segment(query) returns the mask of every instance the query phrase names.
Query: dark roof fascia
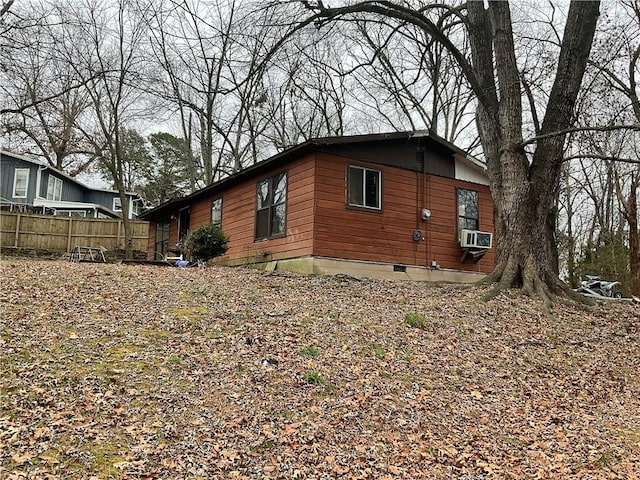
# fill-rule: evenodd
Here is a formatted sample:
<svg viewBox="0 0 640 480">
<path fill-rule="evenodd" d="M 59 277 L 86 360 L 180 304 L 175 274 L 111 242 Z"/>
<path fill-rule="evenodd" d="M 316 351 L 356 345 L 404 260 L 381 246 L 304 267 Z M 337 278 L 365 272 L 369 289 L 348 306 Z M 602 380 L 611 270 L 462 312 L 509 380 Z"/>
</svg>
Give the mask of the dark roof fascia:
<svg viewBox="0 0 640 480">
<path fill-rule="evenodd" d="M 285 163 L 305 153 L 313 151 L 318 151 L 325 147 L 366 142 L 374 142 L 388 140 L 415 139 L 426 138 L 431 140 L 453 153 L 458 153 L 467 159 L 468 153 L 440 137 L 427 131 L 406 131 L 398 132 L 331 137 L 313 138 L 293 147 L 287 149 L 267 159 L 222 179 L 184 197 L 170 200 L 142 214 L 138 218 L 144 220 L 151 220 L 161 218 L 168 212 L 172 212 L 189 205 L 201 197 L 212 196 L 223 187 L 228 187 L 262 171 Z"/>
<path fill-rule="evenodd" d="M 349 136 L 336 137 L 314 138 L 309 141 L 315 145 L 327 145 L 346 144 L 373 141 L 392 140 L 405 139 L 409 140 L 426 138 L 444 147 L 452 152 L 468 157 L 468 153 L 459 147 L 436 134 L 425 130 L 417 130 L 415 131 L 410 131 L 370 134 L 365 134 Z"/>
<path fill-rule="evenodd" d="M 164 212 L 172 212 L 190 204 L 202 197 L 213 195 L 222 188 L 231 186 L 245 179 L 256 175 L 262 171 L 275 167 L 279 165 L 285 164 L 293 158 L 304 153 L 312 151 L 313 141 L 310 140 L 303 143 L 283 151 L 269 158 L 237 172 L 190 194 L 186 196 L 169 200 L 162 204 L 148 211 L 141 214 L 138 218 L 144 220 L 150 220 L 162 217 Z"/>
</svg>

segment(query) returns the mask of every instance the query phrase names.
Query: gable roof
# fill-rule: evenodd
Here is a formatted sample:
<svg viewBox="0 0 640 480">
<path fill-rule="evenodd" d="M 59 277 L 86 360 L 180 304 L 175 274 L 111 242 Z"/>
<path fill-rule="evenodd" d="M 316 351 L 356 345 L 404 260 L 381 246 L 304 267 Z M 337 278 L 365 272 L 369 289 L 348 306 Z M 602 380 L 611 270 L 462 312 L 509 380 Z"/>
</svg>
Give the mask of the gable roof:
<svg viewBox="0 0 640 480">
<path fill-rule="evenodd" d="M 151 220 L 161 217 L 164 211 L 171 209 L 175 210 L 190 204 L 195 200 L 213 194 L 224 187 L 228 187 L 259 174 L 266 170 L 283 165 L 307 153 L 318 151 L 322 151 L 324 147 L 356 144 L 366 142 L 376 142 L 388 140 L 410 140 L 415 138 L 424 139 L 446 151 L 452 154 L 457 154 L 472 167 L 483 172 L 486 168 L 484 163 L 472 157 L 466 152 L 453 144 L 438 136 L 427 131 L 406 132 L 399 132 L 316 138 L 313 138 L 295 146 L 291 147 L 264 160 L 224 178 L 186 196 L 169 200 L 158 206 L 141 214 L 139 218 L 143 220 Z"/>
<path fill-rule="evenodd" d="M 0 150 L 0 155 L 6 156 L 21 160 L 52 171 L 58 176 L 60 176 L 86 190 L 117 194 L 118 190 L 91 187 L 71 176 L 65 172 L 50 165 L 46 162 L 36 157 L 28 155 L 14 153 L 4 150 Z M 138 194 L 131 192 L 124 192 L 128 195 L 138 197 Z"/>
</svg>

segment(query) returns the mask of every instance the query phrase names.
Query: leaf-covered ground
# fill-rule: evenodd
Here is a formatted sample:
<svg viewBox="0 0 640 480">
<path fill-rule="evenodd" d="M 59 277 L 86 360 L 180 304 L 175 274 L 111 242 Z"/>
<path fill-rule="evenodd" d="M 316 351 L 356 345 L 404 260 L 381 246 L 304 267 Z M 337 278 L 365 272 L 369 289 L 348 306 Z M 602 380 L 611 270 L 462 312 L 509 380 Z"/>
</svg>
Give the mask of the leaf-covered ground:
<svg viewBox="0 0 640 480">
<path fill-rule="evenodd" d="M 218 267 L 192 269 L 5 259 L 0 262 L 2 283 L 0 337 L 0 478 L 188 479 L 245 478 L 257 479 L 386 478 L 411 479 L 557 478 L 561 479 L 640 478 L 640 309 L 627 304 L 600 305 L 588 313 L 577 307 L 556 307 L 554 318 L 545 317 L 538 302 L 517 296 L 481 303 L 481 289 L 405 282 L 360 281 L 347 277 L 314 277 Z"/>
</svg>

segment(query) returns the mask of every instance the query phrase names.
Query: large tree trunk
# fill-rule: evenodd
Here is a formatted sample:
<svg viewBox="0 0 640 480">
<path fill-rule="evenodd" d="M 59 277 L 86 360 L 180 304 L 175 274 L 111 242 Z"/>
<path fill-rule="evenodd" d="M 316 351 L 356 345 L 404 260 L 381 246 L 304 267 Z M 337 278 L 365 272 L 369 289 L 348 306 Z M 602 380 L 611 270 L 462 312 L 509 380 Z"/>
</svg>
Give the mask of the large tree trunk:
<svg viewBox="0 0 640 480">
<path fill-rule="evenodd" d="M 555 199 L 554 189 L 549 185 L 538 185 L 529 181 L 527 171 L 521 167 L 527 162 L 524 152 L 512 152 L 502 152 L 499 160 L 501 165 L 512 167 L 504 170 L 502 178 L 509 178 L 506 183 L 492 182 L 491 186 L 495 208 L 494 221 L 496 234 L 499 239 L 496 249 L 496 263 L 494 271 L 486 280 L 490 282 L 497 282 L 497 291 L 513 287 L 521 288 L 524 294 L 538 294 L 547 299 L 563 290 L 567 291 L 559 280 L 555 268 L 557 264 L 556 249 L 549 244 L 555 241 L 555 232 L 548 228 L 549 224 L 555 224 Z"/>
<path fill-rule="evenodd" d="M 475 71 L 486 94 L 480 98 L 477 118 L 480 135 L 487 160 L 488 171 L 495 208 L 496 267 L 487 280 L 498 282 L 493 294 L 505 288 L 518 287 L 526 294 L 540 294 L 548 303 L 553 295 L 562 291 L 572 296 L 571 290 L 558 277 L 557 249 L 555 236 L 556 204 L 559 188 L 565 135 L 557 134 L 571 125 L 574 106 L 584 73 L 595 29 L 599 6 L 598 2 L 571 2 L 556 75 L 542 127 L 533 157 L 527 159 L 522 138 L 522 111 L 520 87 L 508 2 L 494 1 L 486 11 L 482 2 L 469 2 L 469 30 Z M 490 30 L 493 43 L 486 41 Z M 499 95 L 487 95 L 490 91 L 498 91 Z"/>
<path fill-rule="evenodd" d="M 640 185 L 640 175 L 635 173 L 631 175 L 629 196 L 625 199 L 621 186 L 621 182 L 616 170 L 614 170 L 615 174 L 616 193 L 622 207 L 621 212 L 628 225 L 629 231 L 628 237 L 629 247 L 629 262 L 631 278 L 630 292 L 635 295 L 640 295 L 640 233 L 638 229 L 638 188 Z"/>
</svg>

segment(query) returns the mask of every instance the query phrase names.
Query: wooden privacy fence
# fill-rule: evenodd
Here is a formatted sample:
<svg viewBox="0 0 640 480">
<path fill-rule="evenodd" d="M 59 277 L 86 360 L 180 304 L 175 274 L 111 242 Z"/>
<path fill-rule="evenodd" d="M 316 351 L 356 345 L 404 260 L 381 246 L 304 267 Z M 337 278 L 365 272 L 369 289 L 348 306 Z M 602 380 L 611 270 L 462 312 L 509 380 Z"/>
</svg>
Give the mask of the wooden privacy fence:
<svg viewBox="0 0 640 480">
<path fill-rule="evenodd" d="M 37 215 L 2 211 L 0 215 L 1 222 L 0 243 L 1 247 L 28 248 L 69 252 L 76 246 L 102 247 L 110 251 L 124 248 L 124 228 L 122 220 L 116 219 L 90 219 L 79 217 L 69 217 L 45 215 Z M 133 239 L 133 249 L 147 251 L 149 222 L 137 221 L 132 221 Z"/>
</svg>

